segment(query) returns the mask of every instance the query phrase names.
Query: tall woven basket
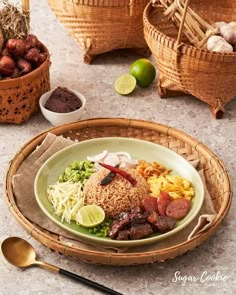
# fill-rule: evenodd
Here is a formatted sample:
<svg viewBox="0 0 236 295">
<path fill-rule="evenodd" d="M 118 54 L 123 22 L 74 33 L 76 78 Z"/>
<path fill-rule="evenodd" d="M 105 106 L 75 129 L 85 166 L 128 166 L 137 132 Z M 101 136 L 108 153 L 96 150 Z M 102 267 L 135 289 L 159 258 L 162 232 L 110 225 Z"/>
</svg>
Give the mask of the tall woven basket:
<svg viewBox="0 0 236 295">
<path fill-rule="evenodd" d="M 10 123 L 19 124 L 24 122 L 28 120 L 32 114 L 36 113 L 39 109 L 39 99 L 42 94 L 46 92 L 50 89 L 50 75 L 49 77 L 50 59 L 48 49 L 43 45 L 43 50 L 47 55 L 47 59 L 37 68 L 31 72 L 21 77 L 12 79 L 4 80 L 0 80 L 0 123 Z M 29 0 L 22 0 L 22 7 L 23 11 L 29 15 Z"/>
<path fill-rule="evenodd" d="M 182 26 L 178 28 L 163 15 L 163 9 L 159 7 L 159 1 L 153 0 L 147 5 L 144 12 L 144 33 L 147 43 L 155 57 L 159 72 L 158 85 L 158 92 L 161 97 L 177 96 L 184 93 L 193 95 L 209 105 L 213 113 L 216 118 L 222 118 L 224 111 L 224 106 L 232 100 L 236 94 L 236 52 L 232 53 L 222 53 L 212 52 L 192 46 L 184 39 L 183 32 L 183 27 L 185 20 L 184 13 L 181 22 Z M 213 5 L 211 0 L 185 0 L 185 12 L 189 6 L 205 20 L 211 23 L 219 21 L 231 22 L 236 20 L 236 8 L 235 1 L 227 0 L 215 0 Z"/>
<path fill-rule="evenodd" d="M 95 56 L 97 55 L 117 49 L 129 48 L 136 49 L 140 54 L 147 55 L 151 55 L 143 36 L 143 23 L 142 21 L 143 11 L 149 0 L 79 0 L 75 1 L 63 0 L 48 0 L 48 2 L 57 17 L 78 43 L 83 51 L 84 63 L 91 63 Z"/>
</svg>

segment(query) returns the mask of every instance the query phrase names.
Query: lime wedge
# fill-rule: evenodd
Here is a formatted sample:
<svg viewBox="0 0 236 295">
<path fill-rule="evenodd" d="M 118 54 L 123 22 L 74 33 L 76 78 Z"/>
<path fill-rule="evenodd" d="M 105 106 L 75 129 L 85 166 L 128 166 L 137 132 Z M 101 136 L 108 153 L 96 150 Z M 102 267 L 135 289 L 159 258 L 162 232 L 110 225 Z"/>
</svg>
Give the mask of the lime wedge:
<svg viewBox="0 0 236 295">
<path fill-rule="evenodd" d="M 136 81 L 135 77 L 129 74 L 126 74 L 119 76 L 116 80 L 114 84 L 114 89 L 115 87 L 116 92 L 122 95 L 127 95 L 133 92 L 136 86 Z"/>
<path fill-rule="evenodd" d="M 103 209 L 99 206 L 95 204 L 91 204 L 93 205 L 88 205 L 84 206 L 79 209 L 76 217 L 76 221 L 82 226 L 87 227 L 93 227 L 98 225 L 104 221 L 105 217 L 105 213 Z"/>
</svg>

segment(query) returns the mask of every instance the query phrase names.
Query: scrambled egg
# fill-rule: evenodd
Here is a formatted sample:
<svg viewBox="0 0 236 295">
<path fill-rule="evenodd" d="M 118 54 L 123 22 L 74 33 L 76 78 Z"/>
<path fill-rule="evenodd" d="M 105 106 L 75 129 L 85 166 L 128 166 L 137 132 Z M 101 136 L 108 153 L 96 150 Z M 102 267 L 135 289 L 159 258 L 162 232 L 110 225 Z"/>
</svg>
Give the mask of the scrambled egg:
<svg viewBox="0 0 236 295">
<path fill-rule="evenodd" d="M 158 197 L 161 191 L 164 191 L 168 192 L 171 197 L 176 198 L 185 198 L 191 200 L 191 199 L 194 195 L 194 190 L 191 182 L 179 176 L 175 175 L 163 175 L 165 176 L 160 176 L 158 177 L 154 176 L 148 177 L 147 181 L 150 187 L 151 192 L 151 196 Z"/>
</svg>

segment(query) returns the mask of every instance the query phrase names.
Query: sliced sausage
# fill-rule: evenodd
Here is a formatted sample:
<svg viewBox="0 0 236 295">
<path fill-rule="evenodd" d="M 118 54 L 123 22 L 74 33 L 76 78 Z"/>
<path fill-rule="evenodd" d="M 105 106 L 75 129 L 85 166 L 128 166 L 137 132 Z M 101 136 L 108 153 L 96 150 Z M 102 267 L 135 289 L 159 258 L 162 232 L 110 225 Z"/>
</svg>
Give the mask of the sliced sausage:
<svg viewBox="0 0 236 295">
<path fill-rule="evenodd" d="M 191 201 L 188 200 L 183 198 L 179 198 L 181 199 L 175 199 L 169 203 L 169 204 L 166 209 L 166 215 L 176 220 L 179 220 L 185 217 L 189 211 L 191 206 Z"/>
<path fill-rule="evenodd" d="M 143 206 L 145 210 L 149 212 L 156 211 L 157 211 L 157 199 L 156 197 L 148 196 L 144 198 L 143 202 Z"/>
<path fill-rule="evenodd" d="M 162 191 L 159 196 L 157 204 L 158 208 L 159 215 L 164 216 L 166 215 L 166 209 L 169 204 L 173 199 L 167 192 L 163 191 Z"/>
</svg>

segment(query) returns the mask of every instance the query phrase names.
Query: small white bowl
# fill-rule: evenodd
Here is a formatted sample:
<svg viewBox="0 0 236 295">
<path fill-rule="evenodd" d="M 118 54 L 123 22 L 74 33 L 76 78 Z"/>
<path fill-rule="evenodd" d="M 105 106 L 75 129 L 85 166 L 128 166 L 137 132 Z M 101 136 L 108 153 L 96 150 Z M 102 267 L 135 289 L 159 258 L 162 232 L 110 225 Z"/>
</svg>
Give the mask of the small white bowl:
<svg viewBox="0 0 236 295">
<path fill-rule="evenodd" d="M 52 125 L 56 126 L 74 122 L 78 121 L 81 117 L 86 103 L 86 99 L 85 98 L 81 93 L 77 91 L 71 90 L 74 94 L 78 96 L 82 103 L 82 106 L 78 109 L 72 112 L 66 113 L 59 113 L 51 111 L 45 108 L 45 105 L 51 94 L 56 88 L 53 89 L 45 93 L 40 97 L 39 104 L 42 113 L 47 120 L 51 122 Z"/>
</svg>

